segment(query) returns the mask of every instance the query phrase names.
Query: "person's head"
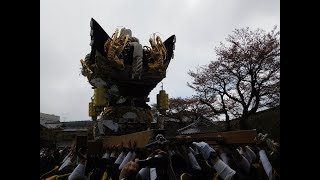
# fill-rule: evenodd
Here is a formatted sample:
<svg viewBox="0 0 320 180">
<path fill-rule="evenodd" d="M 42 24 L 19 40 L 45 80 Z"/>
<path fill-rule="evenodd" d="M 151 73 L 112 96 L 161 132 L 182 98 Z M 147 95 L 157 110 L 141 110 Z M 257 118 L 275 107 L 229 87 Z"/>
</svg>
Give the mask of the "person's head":
<svg viewBox="0 0 320 180">
<path fill-rule="evenodd" d="M 135 179 L 136 175 L 139 170 L 139 168 L 138 159 L 133 160 L 135 161 L 129 161 L 123 168 L 120 173 L 119 179 L 123 178 L 130 179 L 130 178 Z"/>
</svg>

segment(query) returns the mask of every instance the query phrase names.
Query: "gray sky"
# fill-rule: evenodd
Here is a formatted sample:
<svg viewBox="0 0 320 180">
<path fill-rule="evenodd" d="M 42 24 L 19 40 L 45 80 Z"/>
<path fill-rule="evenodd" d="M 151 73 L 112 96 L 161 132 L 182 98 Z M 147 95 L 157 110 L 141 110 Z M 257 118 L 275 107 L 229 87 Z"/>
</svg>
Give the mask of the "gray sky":
<svg viewBox="0 0 320 180">
<path fill-rule="evenodd" d="M 170 97 L 185 97 L 195 94 L 186 84 L 190 79 L 187 73 L 189 69 L 194 69 L 198 66 L 204 65 L 215 59 L 214 48 L 228 36 L 236 28 L 248 27 L 253 28 L 260 28 L 270 31 L 274 25 L 280 26 L 280 0 L 94 0 L 41 0 L 40 13 L 40 112 L 58 115 L 62 121 L 85 120 L 91 119 L 88 115 L 88 103 L 93 92 L 86 78 L 80 75 L 80 59 L 84 58 L 86 54 L 90 52 L 90 20 L 92 16 L 103 28 L 111 36 L 117 27 L 125 27 L 131 29 L 134 36 L 140 39 L 140 44 L 150 46 L 148 39 L 152 33 L 159 32 L 163 41 L 175 33 L 177 41 L 174 58 L 169 65 L 167 76 L 163 81 L 165 89 Z M 156 102 L 156 95 L 160 89 L 161 82 L 150 94 L 150 104 Z"/>
</svg>

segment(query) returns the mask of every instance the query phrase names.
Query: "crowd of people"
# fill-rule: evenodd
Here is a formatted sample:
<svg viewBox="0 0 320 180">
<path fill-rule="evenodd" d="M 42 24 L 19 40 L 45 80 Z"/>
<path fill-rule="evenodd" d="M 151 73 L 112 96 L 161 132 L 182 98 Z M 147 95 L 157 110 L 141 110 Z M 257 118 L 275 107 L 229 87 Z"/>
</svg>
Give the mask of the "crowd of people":
<svg viewBox="0 0 320 180">
<path fill-rule="evenodd" d="M 160 144 L 155 144 L 147 148 L 141 149 L 135 147 L 134 143 L 130 144 L 129 148 L 125 148 L 121 146 L 105 149 L 103 154 L 88 154 L 85 149 L 79 149 L 75 146 L 55 150 L 45 149 L 40 150 L 40 180 L 54 180 L 58 179 L 79 180 L 121 180 L 125 179 L 132 180 L 180 180 L 196 179 L 201 180 L 212 179 L 217 180 L 221 179 L 226 180 L 271 180 L 280 179 L 280 145 L 269 138 L 267 134 L 261 134 L 260 132 L 256 138 L 256 144 L 244 145 L 233 145 L 221 143 L 211 146 L 205 142 L 176 143 Z"/>
</svg>

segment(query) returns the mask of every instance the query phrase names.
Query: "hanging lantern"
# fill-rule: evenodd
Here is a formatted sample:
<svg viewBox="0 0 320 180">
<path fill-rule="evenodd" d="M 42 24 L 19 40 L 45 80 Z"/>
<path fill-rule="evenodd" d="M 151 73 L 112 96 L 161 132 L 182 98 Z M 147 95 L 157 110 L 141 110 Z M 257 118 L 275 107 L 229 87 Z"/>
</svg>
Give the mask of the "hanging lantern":
<svg viewBox="0 0 320 180">
<path fill-rule="evenodd" d="M 157 108 L 161 114 L 165 114 L 166 110 L 170 109 L 169 108 L 169 101 L 168 94 L 166 94 L 165 90 L 160 90 L 159 94 L 157 94 Z"/>
<path fill-rule="evenodd" d="M 97 117 L 97 113 L 93 104 L 93 102 L 90 102 L 89 105 L 89 116 L 93 118 L 91 119 L 96 119 Z"/>
<path fill-rule="evenodd" d="M 99 107 L 103 107 L 107 106 L 108 98 L 107 91 L 106 89 L 102 87 L 99 87 L 94 89 L 94 98 L 93 100 L 94 106 Z"/>
</svg>

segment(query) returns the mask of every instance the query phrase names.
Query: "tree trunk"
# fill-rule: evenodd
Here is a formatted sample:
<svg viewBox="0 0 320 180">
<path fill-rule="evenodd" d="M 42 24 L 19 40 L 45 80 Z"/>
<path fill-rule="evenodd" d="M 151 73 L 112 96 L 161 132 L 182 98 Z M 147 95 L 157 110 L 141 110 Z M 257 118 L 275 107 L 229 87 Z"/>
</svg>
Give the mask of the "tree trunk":
<svg viewBox="0 0 320 180">
<path fill-rule="evenodd" d="M 248 129 L 247 120 L 249 116 L 249 114 L 243 114 L 241 118 L 240 117 L 239 125 L 241 130 L 247 130 Z"/>
<path fill-rule="evenodd" d="M 231 129 L 229 116 L 227 112 L 225 112 L 226 120 L 225 119 L 226 125 L 226 131 L 230 131 Z"/>
</svg>

